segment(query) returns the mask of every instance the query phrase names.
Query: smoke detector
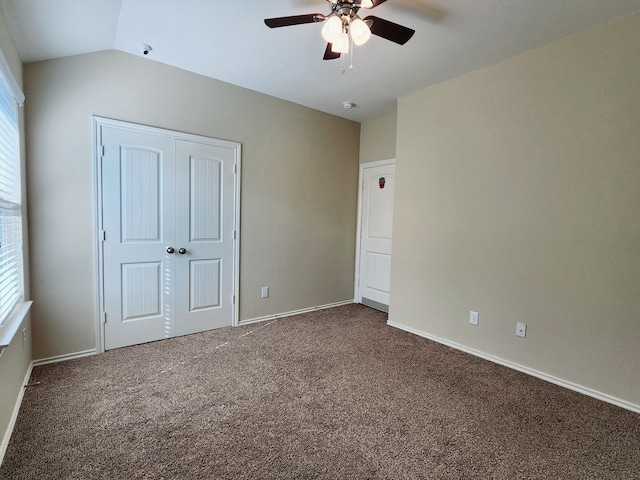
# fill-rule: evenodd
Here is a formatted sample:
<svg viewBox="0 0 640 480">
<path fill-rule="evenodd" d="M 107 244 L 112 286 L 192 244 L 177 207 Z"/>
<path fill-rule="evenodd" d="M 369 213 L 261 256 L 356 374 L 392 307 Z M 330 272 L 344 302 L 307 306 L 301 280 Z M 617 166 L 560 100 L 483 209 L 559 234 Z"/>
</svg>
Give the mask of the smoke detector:
<svg viewBox="0 0 640 480">
<path fill-rule="evenodd" d="M 356 105 L 354 102 L 346 101 L 342 104 L 345 109 L 350 109 L 356 107 Z"/>
</svg>

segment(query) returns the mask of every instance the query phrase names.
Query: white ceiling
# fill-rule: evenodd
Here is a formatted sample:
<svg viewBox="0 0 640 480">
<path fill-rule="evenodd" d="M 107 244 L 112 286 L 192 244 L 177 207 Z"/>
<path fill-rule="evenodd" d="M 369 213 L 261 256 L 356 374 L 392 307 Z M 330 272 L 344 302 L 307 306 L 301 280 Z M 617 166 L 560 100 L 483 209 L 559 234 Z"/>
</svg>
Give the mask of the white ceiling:
<svg viewBox="0 0 640 480">
<path fill-rule="evenodd" d="M 393 111 L 398 97 L 546 44 L 574 33 L 640 10 L 640 0 L 389 0 L 370 12 L 375 15 L 417 30 L 415 36 L 403 47 L 374 35 L 366 45 L 354 48 L 353 69 L 341 74 L 342 60 L 322 61 L 326 44 L 321 37 L 322 24 L 309 24 L 273 29 L 264 26 L 263 18 L 312 13 L 329 14 L 330 8 L 325 0 L 1 0 L 0 6 L 14 37 L 19 53 L 25 63 L 109 49 L 115 49 L 142 56 L 139 43 L 149 44 L 153 50 L 147 57 L 151 61 L 158 61 L 356 121 L 365 121 Z M 345 110 L 341 104 L 346 101 L 356 102 L 357 108 Z"/>
</svg>

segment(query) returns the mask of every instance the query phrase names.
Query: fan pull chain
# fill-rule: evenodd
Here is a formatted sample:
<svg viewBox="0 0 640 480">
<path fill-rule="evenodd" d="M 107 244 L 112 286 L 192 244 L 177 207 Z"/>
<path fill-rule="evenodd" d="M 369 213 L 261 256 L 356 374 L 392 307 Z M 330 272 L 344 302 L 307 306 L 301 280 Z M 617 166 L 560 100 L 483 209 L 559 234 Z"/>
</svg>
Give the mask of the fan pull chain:
<svg viewBox="0 0 640 480">
<path fill-rule="evenodd" d="M 349 70 L 353 70 L 353 59 L 354 45 L 353 40 L 354 39 L 350 38 L 350 51 L 349 53 L 350 57 Z M 345 75 L 346 69 L 345 67 L 346 63 L 346 55 L 342 53 L 341 57 L 342 61 L 341 73 Z"/>
<path fill-rule="evenodd" d="M 350 61 L 349 70 L 353 70 L 353 63 L 354 45 L 353 39 L 350 35 L 350 41 L 351 39 L 350 46 Z"/>
</svg>

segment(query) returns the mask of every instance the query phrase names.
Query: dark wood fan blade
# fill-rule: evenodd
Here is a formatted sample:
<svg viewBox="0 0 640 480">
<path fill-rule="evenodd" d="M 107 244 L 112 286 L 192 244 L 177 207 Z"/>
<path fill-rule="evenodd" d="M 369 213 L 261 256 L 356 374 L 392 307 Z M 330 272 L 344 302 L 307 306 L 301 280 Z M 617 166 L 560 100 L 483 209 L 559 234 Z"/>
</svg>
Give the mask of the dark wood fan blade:
<svg viewBox="0 0 640 480">
<path fill-rule="evenodd" d="M 373 22 L 370 27 L 371 33 L 391 41 L 398 44 L 403 45 L 411 39 L 415 32 L 415 30 L 409 28 L 375 16 L 368 16 L 363 19 L 366 23 L 369 19 Z"/>
<path fill-rule="evenodd" d="M 267 26 L 271 28 L 275 28 L 317 22 L 321 22 L 325 19 L 325 15 L 318 13 L 308 14 L 291 16 L 281 17 L 266 19 L 264 21 Z"/>
<path fill-rule="evenodd" d="M 341 54 L 339 53 L 333 52 L 331 49 L 333 44 L 329 43 L 328 42 L 323 58 L 323 60 L 328 60 L 340 58 Z"/>
</svg>

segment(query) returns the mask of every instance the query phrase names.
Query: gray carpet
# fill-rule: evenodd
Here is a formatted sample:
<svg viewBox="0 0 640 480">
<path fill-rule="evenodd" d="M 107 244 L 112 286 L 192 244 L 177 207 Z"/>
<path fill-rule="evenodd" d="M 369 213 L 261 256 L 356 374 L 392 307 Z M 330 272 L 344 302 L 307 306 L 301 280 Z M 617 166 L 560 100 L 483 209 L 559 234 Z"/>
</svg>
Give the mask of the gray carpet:
<svg viewBox="0 0 640 480">
<path fill-rule="evenodd" d="M 102 355 L 34 368 L 31 381 L 41 384 L 27 389 L 17 423 L 0 471 L 0 479 L 489 479 L 640 479 L 640 419 L 639 415 L 387 326 L 385 314 L 357 304 L 252 325 L 225 329 L 107 352 Z"/>
</svg>

